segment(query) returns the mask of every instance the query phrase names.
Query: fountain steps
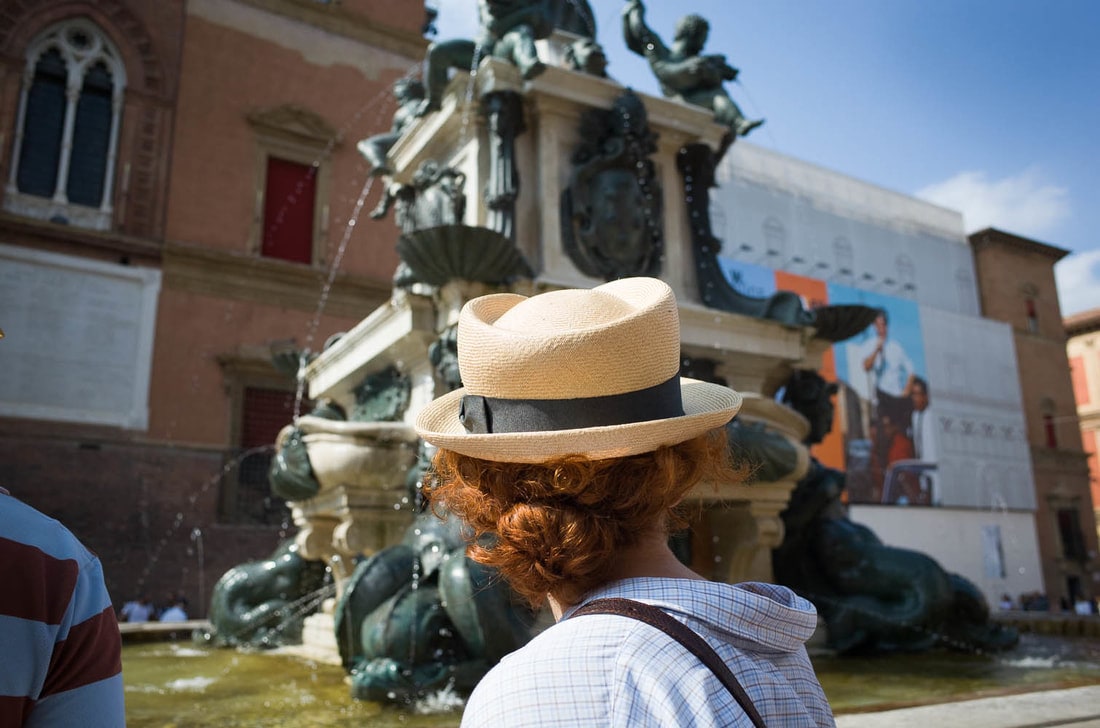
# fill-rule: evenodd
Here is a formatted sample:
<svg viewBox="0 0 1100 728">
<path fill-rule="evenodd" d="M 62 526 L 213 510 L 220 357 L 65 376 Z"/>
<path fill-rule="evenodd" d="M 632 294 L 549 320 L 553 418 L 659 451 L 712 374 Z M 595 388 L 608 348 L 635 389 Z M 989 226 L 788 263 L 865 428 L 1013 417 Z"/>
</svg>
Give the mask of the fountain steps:
<svg viewBox="0 0 1100 728">
<path fill-rule="evenodd" d="M 197 629 L 208 630 L 212 627 L 208 620 L 188 620 L 175 622 L 137 622 L 133 623 L 125 622 L 119 624 L 123 644 L 143 642 L 190 640 L 192 632 Z"/>
<path fill-rule="evenodd" d="M 1100 615 L 1079 615 L 1071 613 L 1039 612 L 1013 610 L 996 613 L 991 616 L 995 621 L 1013 627 L 1022 633 L 1028 632 L 1032 633 L 1063 636 L 1100 638 Z"/>
</svg>

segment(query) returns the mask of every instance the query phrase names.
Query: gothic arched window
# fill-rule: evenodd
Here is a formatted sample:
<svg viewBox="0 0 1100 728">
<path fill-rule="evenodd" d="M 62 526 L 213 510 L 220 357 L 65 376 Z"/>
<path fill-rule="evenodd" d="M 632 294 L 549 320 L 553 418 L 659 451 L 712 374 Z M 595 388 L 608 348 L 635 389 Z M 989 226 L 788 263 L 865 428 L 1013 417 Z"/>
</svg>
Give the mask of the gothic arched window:
<svg viewBox="0 0 1100 728">
<path fill-rule="evenodd" d="M 108 229 L 111 223 L 113 178 L 126 75 L 118 51 L 102 31 L 87 19 L 79 18 L 57 23 L 34 40 L 28 48 L 14 142 L 11 170 L 4 201 L 4 209 L 32 217 L 97 229 Z"/>
</svg>

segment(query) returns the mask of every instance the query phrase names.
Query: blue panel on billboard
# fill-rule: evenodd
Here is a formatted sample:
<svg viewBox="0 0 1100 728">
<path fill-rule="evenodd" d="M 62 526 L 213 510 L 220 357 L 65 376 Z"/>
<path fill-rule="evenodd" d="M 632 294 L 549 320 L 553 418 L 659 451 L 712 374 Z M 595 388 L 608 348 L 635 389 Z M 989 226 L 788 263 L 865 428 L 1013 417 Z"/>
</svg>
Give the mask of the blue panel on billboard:
<svg viewBox="0 0 1100 728">
<path fill-rule="evenodd" d="M 770 296 L 776 292 L 775 273 L 771 268 L 720 257 L 719 262 L 726 277 L 735 290 L 744 295 L 758 298 Z"/>
<path fill-rule="evenodd" d="M 874 323 L 861 333 L 835 347 L 837 374 L 838 378 L 846 382 L 864 398 L 873 398 L 872 386 L 876 386 L 896 396 L 903 394 L 909 374 L 927 378 L 919 306 L 912 301 L 835 284 L 828 284 L 829 302 L 835 304 L 862 304 L 885 311 L 885 342 L 879 355 L 869 368 L 865 361 L 878 347 L 879 334 Z"/>
</svg>

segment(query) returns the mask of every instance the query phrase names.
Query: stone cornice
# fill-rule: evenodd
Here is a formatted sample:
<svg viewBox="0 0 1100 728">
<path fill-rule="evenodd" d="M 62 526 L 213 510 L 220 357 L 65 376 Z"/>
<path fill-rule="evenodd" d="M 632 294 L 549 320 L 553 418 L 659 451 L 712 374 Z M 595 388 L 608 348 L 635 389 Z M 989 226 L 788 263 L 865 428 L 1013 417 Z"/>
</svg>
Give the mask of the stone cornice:
<svg viewBox="0 0 1100 728">
<path fill-rule="evenodd" d="M 35 247 L 47 247 L 57 252 L 69 254 L 86 254 L 90 248 L 98 253 L 159 262 L 162 248 L 160 241 L 111 231 L 99 231 L 68 225 L 33 219 L 5 212 L 0 212 L 0 235 L 5 243 Z"/>
<path fill-rule="evenodd" d="M 345 37 L 413 59 L 421 59 L 425 54 L 429 41 L 417 33 L 376 23 L 360 14 L 349 11 L 337 3 L 322 4 L 312 0 L 235 0 L 241 3 L 318 27 L 328 32 Z"/>
<path fill-rule="evenodd" d="M 168 447 L 174 451 L 184 450 L 199 454 L 219 454 L 225 451 L 225 446 L 174 440 L 170 441 L 150 438 L 145 431 L 134 430 L 113 426 L 40 420 L 28 418 L 10 417 L 0 417 L 0 439 L 11 441 L 23 439 L 44 440 L 69 443 L 79 443 L 81 448 L 95 449 L 101 445 L 129 446 L 148 448 Z"/>
<path fill-rule="evenodd" d="M 326 273 L 320 269 L 283 261 L 173 242 L 164 246 L 163 262 L 164 288 L 310 311 L 315 311 Z M 388 299 L 391 292 L 391 284 L 358 276 L 336 275 L 324 312 L 331 315 L 359 319 Z"/>
<path fill-rule="evenodd" d="M 321 116 L 310 110 L 294 104 L 285 104 L 280 106 L 254 110 L 246 113 L 246 119 L 257 131 L 286 136 L 296 141 L 320 147 L 324 147 L 337 140 L 338 131 Z"/>
<path fill-rule="evenodd" d="M 1057 448 L 1050 448 L 1032 445 L 1030 449 L 1033 465 L 1036 470 L 1055 471 L 1070 475 L 1078 475 L 1084 479 L 1086 483 L 1089 476 L 1087 463 L 1088 453 L 1078 450 L 1072 450 Z"/>
<path fill-rule="evenodd" d="M 1072 337 L 1100 330 L 1100 308 L 1096 308 L 1090 310 L 1078 313 L 1064 318 L 1063 323 L 1067 336 Z"/>
<path fill-rule="evenodd" d="M 280 373 L 276 368 L 272 359 L 272 348 L 254 345 L 240 344 L 236 351 L 220 354 L 215 359 L 227 375 L 238 379 L 247 380 L 251 383 L 263 381 L 267 387 L 292 390 L 296 383 L 293 378 Z"/>
<path fill-rule="evenodd" d="M 1050 258 L 1053 263 L 1068 255 L 1070 251 L 1009 233 L 993 228 L 986 228 L 967 236 L 974 250 L 997 245 L 1011 247 L 1019 250 L 1037 254 Z"/>
</svg>

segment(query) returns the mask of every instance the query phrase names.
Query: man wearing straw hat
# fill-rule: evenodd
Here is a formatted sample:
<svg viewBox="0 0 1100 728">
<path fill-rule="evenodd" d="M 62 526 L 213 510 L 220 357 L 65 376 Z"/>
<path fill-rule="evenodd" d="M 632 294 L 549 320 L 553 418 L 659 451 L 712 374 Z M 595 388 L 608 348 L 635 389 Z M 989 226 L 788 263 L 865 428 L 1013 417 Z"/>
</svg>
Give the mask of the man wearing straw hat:
<svg viewBox="0 0 1100 728">
<path fill-rule="evenodd" d="M 678 307 L 670 287 L 657 279 L 635 278 L 615 281 L 589 290 L 559 290 L 531 297 L 501 293 L 474 299 L 464 306 L 458 323 L 458 357 L 464 387 L 438 398 L 421 412 L 416 425 L 421 437 L 440 448 L 435 460 L 433 501 L 463 518 L 472 527 L 471 558 L 497 569 L 534 607 L 547 601 L 559 622 L 507 657 L 482 680 L 466 704 L 462 726 L 832 726 L 831 712 L 803 646 L 817 625 L 814 606 L 785 588 L 766 584 L 730 585 L 707 581 L 677 560 L 667 544 L 669 530 L 682 525 L 674 509 L 697 483 L 737 479 L 743 475 L 730 464 L 723 427 L 740 409 L 741 395 L 725 387 L 681 377 Z"/>
</svg>

